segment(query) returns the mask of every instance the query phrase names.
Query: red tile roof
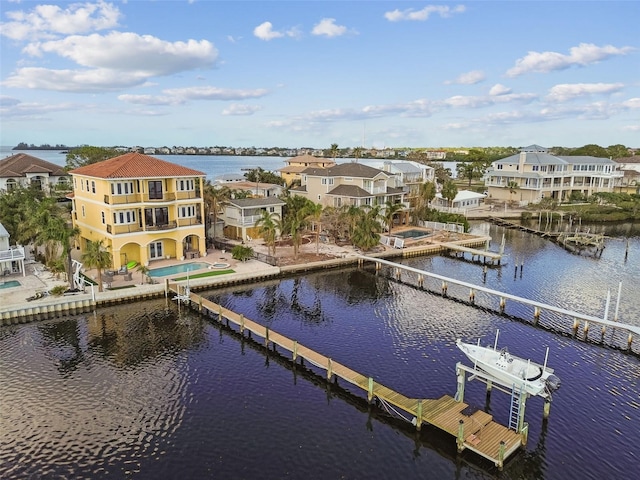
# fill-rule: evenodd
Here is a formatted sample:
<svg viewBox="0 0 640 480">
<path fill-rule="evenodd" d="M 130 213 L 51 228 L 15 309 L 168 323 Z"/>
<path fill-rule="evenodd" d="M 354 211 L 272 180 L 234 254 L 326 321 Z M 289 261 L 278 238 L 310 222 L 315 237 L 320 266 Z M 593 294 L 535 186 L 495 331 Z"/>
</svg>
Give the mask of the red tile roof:
<svg viewBox="0 0 640 480">
<path fill-rule="evenodd" d="M 151 156 L 138 153 L 128 153 L 123 155 L 100 162 L 84 166 L 70 171 L 69 173 L 86 176 L 100 178 L 147 178 L 170 177 L 199 176 L 206 176 L 203 172 L 159 159 Z"/>
</svg>

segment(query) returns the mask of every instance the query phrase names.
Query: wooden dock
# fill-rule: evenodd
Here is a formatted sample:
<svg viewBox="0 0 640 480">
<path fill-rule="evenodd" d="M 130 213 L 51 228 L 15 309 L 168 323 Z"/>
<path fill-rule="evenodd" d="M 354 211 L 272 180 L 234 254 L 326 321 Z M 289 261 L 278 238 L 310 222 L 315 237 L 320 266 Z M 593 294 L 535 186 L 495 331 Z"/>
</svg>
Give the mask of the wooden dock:
<svg viewBox="0 0 640 480">
<path fill-rule="evenodd" d="M 478 259 L 483 258 L 482 263 L 487 263 L 487 259 L 494 263 L 500 264 L 503 254 L 499 252 L 493 252 L 488 250 L 484 250 L 476 249 L 464 246 L 448 242 L 450 243 L 442 243 L 443 248 L 447 249 L 451 251 L 459 252 L 463 254 L 468 253 L 472 256 L 472 261 L 477 257 Z"/>
<path fill-rule="evenodd" d="M 493 421 L 493 416 L 482 411 L 476 411 L 469 415 L 463 413 L 469 406 L 463 402 L 459 402 L 447 395 L 437 399 L 419 399 L 409 398 L 398 392 L 377 382 L 372 378 L 357 372 L 338 362 L 258 323 L 185 289 L 184 285 L 170 284 L 170 290 L 201 314 L 225 323 L 229 326 L 233 324 L 242 335 L 255 336 L 263 339 L 265 348 L 281 349 L 290 353 L 292 362 L 308 363 L 323 371 L 328 382 L 339 378 L 365 392 L 369 403 L 376 401 L 392 406 L 403 414 L 402 419 L 413 423 L 419 431 L 423 424 L 429 424 L 456 437 L 457 451 L 470 450 L 494 463 L 501 470 L 505 460 L 522 446 L 526 439 L 523 435 Z"/>
</svg>

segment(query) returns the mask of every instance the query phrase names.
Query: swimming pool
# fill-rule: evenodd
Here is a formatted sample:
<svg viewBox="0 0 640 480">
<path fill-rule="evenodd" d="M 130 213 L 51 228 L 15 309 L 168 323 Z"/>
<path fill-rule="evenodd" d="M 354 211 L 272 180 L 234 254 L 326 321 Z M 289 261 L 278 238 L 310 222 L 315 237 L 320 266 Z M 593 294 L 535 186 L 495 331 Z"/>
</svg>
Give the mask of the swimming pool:
<svg viewBox="0 0 640 480">
<path fill-rule="evenodd" d="M 0 283 L 0 289 L 4 289 L 8 288 L 17 287 L 21 285 L 20 282 L 19 282 L 15 280 L 11 280 L 9 281 L 8 281 Z"/>
<path fill-rule="evenodd" d="M 433 234 L 432 232 L 427 230 L 413 229 L 406 230 L 393 233 L 393 236 L 398 237 L 405 239 L 415 239 L 425 237 Z"/>
<path fill-rule="evenodd" d="M 149 277 L 162 277 L 171 275 L 179 273 L 184 273 L 188 271 L 192 271 L 210 268 L 211 264 L 206 262 L 189 262 L 191 263 L 186 263 L 152 269 L 149 270 Z"/>
</svg>

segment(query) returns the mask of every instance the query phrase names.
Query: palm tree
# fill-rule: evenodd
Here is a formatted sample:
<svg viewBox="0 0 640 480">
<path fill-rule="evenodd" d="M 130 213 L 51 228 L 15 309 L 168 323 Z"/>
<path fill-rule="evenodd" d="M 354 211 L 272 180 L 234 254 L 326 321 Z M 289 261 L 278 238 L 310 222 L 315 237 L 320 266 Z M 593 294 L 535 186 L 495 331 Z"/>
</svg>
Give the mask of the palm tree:
<svg viewBox="0 0 640 480">
<path fill-rule="evenodd" d="M 449 180 L 444 183 L 442 190 L 442 196 L 450 202 L 452 206 L 454 200 L 457 195 L 458 191 L 457 187 L 452 180 Z"/>
<path fill-rule="evenodd" d="M 280 227 L 280 215 L 275 212 L 271 213 L 266 210 L 262 210 L 260 218 L 256 221 L 254 225 L 258 230 L 267 245 L 269 254 L 276 255 L 276 245 L 275 240 Z"/>
<path fill-rule="evenodd" d="M 314 223 L 316 227 L 315 229 L 316 239 L 316 254 L 319 254 L 319 240 L 320 234 L 322 227 L 321 220 L 323 212 L 323 208 L 322 204 L 317 203 L 310 201 L 306 208 L 307 219 Z"/>
<path fill-rule="evenodd" d="M 509 181 L 506 186 L 509 190 L 509 198 L 511 202 L 511 196 L 516 193 L 519 188 L 519 184 L 515 181 Z"/>
<path fill-rule="evenodd" d="M 291 237 L 294 250 L 294 259 L 297 259 L 302 236 L 301 233 L 303 229 L 307 225 L 306 214 L 306 207 L 309 200 L 300 196 L 295 195 L 286 198 L 286 213 L 283 222 L 283 230 L 287 232 Z"/>
<path fill-rule="evenodd" d="M 354 157 L 354 161 L 356 164 L 361 156 L 363 150 L 362 147 L 356 147 L 353 149 Z"/>
<path fill-rule="evenodd" d="M 331 146 L 330 150 L 332 158 L 335 164 L 335 162 L 336 158 L 339 151 L 338 144 L 336 143 L 332 143 Z"/>
<path fill-rule="evenodd" d="M 375 206 L 374 208 L 368 207 L 360 209 L 359 219 L 352 236 L 352 243 L 363 250 L 368 250 L 376 246 L 379 242 L 380 236 L 379 234 L 382 230 L 380 210 L 380 206 Z"/>
<path fill-rule="evenodd" d="M 141 283 L 143 286 L 144 282 L 146 276 L 148 279 L 148 277 L 150 269 L 146 266 L 142 264 L 139 264 L 136 270 L 141 273 Z"/>
<path fill-rule="evenodd" d="M 95 267 L 97 271 L 97 276 L 99 289 L 99 293 L 103 291 L 102 276 L 102 270 L 112 265 L 112 255 L 106 249 L 111 248 L 107 244 L 106 248 L 103 239 L 96 241 L 88 241 L 86 250 L 82 255 L 82 262 L 90 268 Z"/>
<path fill-rule="evenodd" d="M 384 214 L 383 215 L 387 225 L 389 234 L 390 234 L 393 227 L 394 218 L 397 212 L 403 210 L 404 205 L 400 203 L 394 203 L 391 201 L 387 201 L 385 204 Z"/>
<path fill-rule="evenodd" d="M 204 202 L 208 213 L 206 216 L 207 233 L 209 231 L 210 215 L 213 215 L 213 236 L 215 239 L 216 235 L 215 230 L 219 213 L 221 208 L 231 195 L 231 190 L 226 186 L 224 186 L 217 188 L 208 180 L 207 180 L 204 187 Z"/>
</svg>

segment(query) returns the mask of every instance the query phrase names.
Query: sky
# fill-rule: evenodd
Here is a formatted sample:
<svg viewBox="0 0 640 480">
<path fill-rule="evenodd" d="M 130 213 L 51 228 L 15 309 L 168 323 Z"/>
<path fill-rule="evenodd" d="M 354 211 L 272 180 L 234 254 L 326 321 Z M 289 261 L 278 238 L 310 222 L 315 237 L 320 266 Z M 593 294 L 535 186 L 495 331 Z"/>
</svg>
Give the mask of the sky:
<svg viewBox="0 0 640 480">
<path fill-rule="evenodd" d="M 111 146 L 209 146 L 315 148 L 346 147 L 417 148 L 512 146 L 531 145 L 577 147 L 586 144 L 640 146 L 640 1 L 481 1 L 451 2 L 364 0 L 352 1 L 304 1 L 112 0 L 80 2 L 0 0 L 0 146 L 20 143 Z"/>
</svg>

